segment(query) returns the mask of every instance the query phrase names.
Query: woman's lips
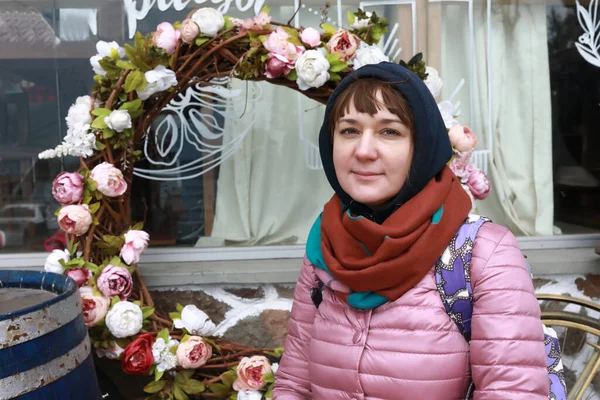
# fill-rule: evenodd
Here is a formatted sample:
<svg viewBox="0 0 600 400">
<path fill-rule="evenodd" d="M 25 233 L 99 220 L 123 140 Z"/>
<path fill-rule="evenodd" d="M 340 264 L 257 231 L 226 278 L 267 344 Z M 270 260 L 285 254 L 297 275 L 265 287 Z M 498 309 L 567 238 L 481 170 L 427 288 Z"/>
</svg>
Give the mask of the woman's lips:
<svg viewBox="0 0 600 400">
<path fill-rule="evenodd" d="M 365 181 L 372 181 L 378 179 L 382 174 L 370 172 L 357 172 L 353 171 L 352 173 L 356 176 L 357 179 Z"/>
</svg>

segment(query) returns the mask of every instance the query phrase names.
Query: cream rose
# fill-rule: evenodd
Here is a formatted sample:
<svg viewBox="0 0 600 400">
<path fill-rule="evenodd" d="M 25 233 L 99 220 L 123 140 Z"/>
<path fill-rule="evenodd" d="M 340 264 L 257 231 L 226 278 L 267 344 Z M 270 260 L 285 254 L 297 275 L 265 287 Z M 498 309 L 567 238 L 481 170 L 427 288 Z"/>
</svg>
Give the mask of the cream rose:
<svg viewBox="0 0 600 400">
<path fill-rule="evenodd" d="M 66 250 L 57 250 L 52 251 L 47 257 L 44 266 L 44 271 L 59 274 L 64 274 L 64 269 L 58 260 L 62 260 L 66 262 L 70 261 L 70 253 Z"/>
<path fill-rule="evenodd" d="M 194 305 L 186 305 L 181 312 L 181 319 L 174 319 L 174 328 L 181 329 L 185 328 L 189 334 L 194 335 L 209 336 L 214 332 L 215 326 L 208 315 L 199 309 Z"/>
<path fill-rule="evenodd" d="M 433 96 L 434 97 L 438 97 L 440 94 L 443 86 L 443 82 L 440 76 L 438 71 L 433 67 L 427 66 L 426 68 L 426 72 L 428 76 L 424 82 Z"/>
<path fill-rule="evenodd" d="M 181 31 L 181 37 L 183 42 L 188 44 L 192 44 L 198 36 L 200 32 L 198 27 L 195 22 L 190 19 L 186 19 L 182 22 Z"/>
<path fill-rule="evenodd" d="M 383 53 L 380 47 L 374 45 L 368 46 L 358 49 L 353 60 L 353 65 L 354 71 L 366 65 L 373 64 L 377 64 L 381 62 L 389 62 L 389 57 Z"/>
<path fill-rule="evenodd" d="M 141 308 L 135 304 L 127 301 L 122 301 L 115 304 L 108 312 L 105 321 L 108 328 L 112 335 L 118 338 L 124 338 L 135 335 L 141 330 L 143 322 L 143 314 Z"/>
<path fill-rule="evenodd" d="M 210 37 L 213 37 L 217 35 L 218 31 L 224 27 L 225 23 L 223 15 L 217 10 L 213 8 L 206 7 L 198 10 L 190 17 L 198 26 L 202 35 Z"/>
<path fill-rule="evenodd" d="M 147 83 L 146 87 L 144 89 L 137 91 L 138 97 L 142 100 L 146 100 L 155 94 L 166 90 L 177 85 L 178 83 L 175 72 L 161 65 L 159 65 L 152 70 L 145 72 L 145 76 Z"/>
<path fill-rule="evenodd" d="M 307 50 L 296 60 L 295 67 L 298 77 L 296 82 L 301 90 L 306 90 L 312 87 L 321 87 L 329 80 L 330 76 L 328 71 L 330 67 L 329 63 L 321 52 L 317 50 Z"/>
<path fill-rule="evenodd" d="M 127 110 L 113 110 L 108 116 L 104 118 L 104 121 L 110 129 L 112 129 L 118 132 L 122 132 L 123 130 L 128 129 L 132 127 L 132 120 L 130 115 Z"/>
<path fill-rule="evenodd" d="M 69 205 L 62 208 L 60 210 L 57 218 L 60 228 L 67 233 L 79 236 L 85 234 L 88 230 L 93 221 L 89 208 L 85 203 L 81 205 Z"/>
</svg>

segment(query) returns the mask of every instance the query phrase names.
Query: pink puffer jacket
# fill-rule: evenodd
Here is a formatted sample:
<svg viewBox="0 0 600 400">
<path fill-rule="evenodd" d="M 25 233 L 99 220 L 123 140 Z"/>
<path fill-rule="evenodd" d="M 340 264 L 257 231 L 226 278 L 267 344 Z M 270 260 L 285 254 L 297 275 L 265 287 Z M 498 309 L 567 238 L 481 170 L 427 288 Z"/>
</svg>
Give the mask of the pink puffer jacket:
<svg viewBox="0 0 600 400">
<path fill-rule="evenodd" d="M 354 309 L 338 299 L 328 288 L 324 290 L 323 301 L 317 310 L 310 298 L 310 289 L 318 284 L 312 265 L 305 259 L 295 291 L 295 296 L 285 349 L 276 378 L 274 400 L 321 399 L 325 400 L 352 399 L 463 400 L 472 375 L 476 388 L 474 399 L 547 400 L 549 388 L 539 307 L 525 263 L 515 238 L 506 228 L 487 222 L 479 230 L 474 247 L 471 268 L 474 296 L 474 307 L 470 348 L 446 313 L 435 285 L 433 269 L 420 283 L 397 300 L 368 311 Z"/>
</svg>

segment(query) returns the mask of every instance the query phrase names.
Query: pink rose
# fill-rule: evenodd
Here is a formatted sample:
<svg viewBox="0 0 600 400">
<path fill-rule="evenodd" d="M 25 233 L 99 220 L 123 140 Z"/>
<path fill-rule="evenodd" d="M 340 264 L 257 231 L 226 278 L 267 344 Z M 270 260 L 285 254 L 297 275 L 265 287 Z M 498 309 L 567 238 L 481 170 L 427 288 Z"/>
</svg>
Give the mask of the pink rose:
<svg viewBox="0 0 600 400">
<path fill-rule="evenodd" d="M 470 164 L 467 169 L 470 173 L 469 177 L 466 183 L 469 188 L 475 199 L 480 200 L 484 200 L 489 194 L 491 187 L 488 178 L 484 172 Z"/>
<path fill-rule="evenodd" d="M 106 316 L 110 305 L 110 300 L 105 297 L 97 296 L 93 295 L 93 291 L 91 287 L 83 287 L 79 289 L 82 300 L 82 307 L 85 324 L 88 328 L 94 326 Z"/>
<path fill-rule="evenodd" d="M 129 265 L 135 264 L 139 263 L 140 257 L 144 250 L 148 247 L 149 235 L 145 231 L 137 230 L 130 230 L 124 235 L 125 243 L 122 248 L 120 254 L 121 258 Z"/>
<path fill-rule="evenodd" d="M 245 356 L 240 362 L 237 368 L 237 378 L 233 384 L 233 389 L 237 391 L 244 390 L 259 390 L 266 386 L 266 382 L 262 380 L 262 376 L 268 373 L 272 372 L 271 366 L 267 358 L 263 356 L 253 356 L 249 358 Z"/>
<path fill-rule="evenodd" d="M 73 268 L 65 271 L 66 275 L 75 281 L 78 286 L 79 287 L 83 286 L 91 277 L 92 279 L 92 274 L 90 270 L 86 268 Z"/>
<path fill-rule="evenodd" d="M 474 149 L 477 143 L 477 139 L 474 133 L 467 127 L 457 124 L 452 127 L 449 131 L 449 136 L 451 144 L 455 149 L 461 152 L 466 152 Z"/>
<path fill-rule="evenodd" d="M 58 215 L 58 222 L 61 229 L 67 233 L 79 236 L 85 234 L 88 230 L 93 221 L 89 208 L 85 203 L 81 205 L 69 205 L 62 208 Z"/>
<path fill-rule="evenodd" d="M 290 37 L 290 36 L 282 27 L 278 27 L 277 30 L 268 35 L 263 45 L 270 53 L 274 54 L 278 54 L 290 60 L 297 58 L 297 51 L 295 45 L 287 41 Z"/>
<path fill-rule="evenodd" d="M 301 41 L 306 44 L 312 47 L 315 47 L 321 44 L 321 37 L 320 32 L 313 28 L 308 28 L 304 29 L 301 34 Z"/>
<path fill-rule="evenodd" d="M 472 150 L 462 153 L 457 153 L 455 152 L 451 162 L 448 167 L 453 171 L 456 176 L 460 178 L 462 184 L 466 182 L 471 172 L 467 170 L 467 166 L 469 166 L 469 160 L 472 154 Z"/>
<path fill-rule="evenodd" d="M 204 365 L 212 357 L 212 347 L 204 341 L 201 337 L 195 336 L 191 336 L 184 342 L 179 344 L 176 353 L 178 363 L 185 369 L 194 369 Z"/>
<path fill-rule="evenodd" d="M 271 57 L 267 61 L 265 67 L 265 75 L 270 79 L 276 78 L 282 75 L 287 75 L 293 68 L 293 64 L 290 64 L 288 60 L 284 57 L 280 55 L 276 54 L 271 54 Z"/>
<path fill-rule="evenodd" d="M 96 352 L 99 358 L 105 357 L 112 360 L 118 360 L 125 349 L 121 348 L 115 341 L 113 347 L 107 348 L 98 347 L 96 348 Z"/>
<path fill-rule="evenodd" d="M 251 18 L 246 18 L 248 19 L 244 19 L 241 24 L 241 27 L 246 30 L 251 30 L 253 27 L 254 29 L 255 24 L 254 20 Z"/>
<path fill-rule="evenodd" d="M 102 270 L 102 271 L 97 281 L 98 288 L 103 294 L 109 298 L 116 296 L 118 296 L 122 301 L 127 299 L 131 294 L 133 286 L 132 278 L 130 272 L 125 268 L 109 264 Z"/>
<path fill-rule="evenodd" d="M 258 15 L 254 16 L 253 21 L 256 26 L 256 28 L 261 29 L 263 29 L 265 25 L 269 25 L 272 20 L 271 16 L 270 16 L 265 12 L 260 12 Z"/>
<path fill-rule="evenodd" d="M 176 49 L 179 38 L 180 40 L 181 32 L 175 29 L 171 24 L 167 22 L 163 22 L 157 26 L 156 32 L 154 32 L 153 37 L 153 42 L 156 46 L 156 47 L 164 49 L 168 55 L 174 53 Z"/>
<path fill-rule="evenodd" d="M 328 42 L 326 46 L 329 53 L 341 54 L 340 60 L 345 62 L 352 58 L 358 49 L 360 45 L 360 38 L 357 36 L 345 30 L 340 30 L 334 34 Z"/>
<path fill-rule="evenodd" d="M 199 35 L 199 28 L 195 22 L 188 18 L 183 21 L 181 29 L 181 35 L 182 41 L 188 44 L 192 44 Z"/>
<path fill-rule="evenodd" d="M 52 186 L 52 196 L 62 205 L 77 204 L 82 198 L 84 187 L 84 178 L 78 173 L 61 172 L 53 181 Z"/>
<path fill-rule="evenodd" d="M 97 183 L 97 189 L 106 196 L 111 197 L 116 197 L 122 195 L 126 191 L 128 186 L 121 171 L 108 162 L 104 162 L 94 167 L 89 177 Z"/>
</svg>

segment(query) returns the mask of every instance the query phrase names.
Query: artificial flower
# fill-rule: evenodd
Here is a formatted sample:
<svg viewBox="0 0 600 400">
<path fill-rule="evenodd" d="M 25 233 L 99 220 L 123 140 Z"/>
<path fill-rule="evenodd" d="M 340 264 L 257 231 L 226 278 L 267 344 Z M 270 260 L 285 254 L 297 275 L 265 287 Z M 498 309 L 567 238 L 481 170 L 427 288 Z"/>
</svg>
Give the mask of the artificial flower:
<svg viewBox="0 0 600 400">
<path fill-rule="evenodd" d="M 133 283 L 131 273 L 125 268 L 118 266 L 108 264 L 102 271 L 97 280 L 98 289 L 106 296 L 110 298 L 117 295 L 122 300 L 126 300 L 131 294 L 133 287 Z"/>
<path fill-rule="evenodd" d="M 108 312 L 105 319 L 106 325 L 112 335 L 118 338 L 124 338 L 135 335 L 141 330 L 143 322 L 143 314 L 141 308 L 135 304 L 127 301 L 121 301 L 112 306 L 112 307 Z"/>
<path fill-rule="evenodd" d="M 200 32 L 198 26 L 195 22 L 188 18 L 182 22 L 181 31 L 181 37 L 183 42 L 188 44 L 192 44 L 198 36 Z"/>
<path fill-rule="evenodd" d="M 47 257 L 44 266 L 44 271 L 59 274 L 64 274 L 64 267 L 60 264 L 59 260 L 62 260 L 67 263 L 70 259 L 70 253 L 66 250 L 53 250 Z"/>
<path fill-rule="evenodd" d="M 191 18 L 198 26 L 202 35 L 210 37 L 216 36 L 220 30 L 224 27 L 225 23 L 223 15 L 217 10 L 213 8 L 205 7 L 207 8 L 201 8 L 194 12 Z"/>
<path fill-rule="evenodd" d="M 103 57 L 123 58 L 125 55 L 125 51 L 123 47 L 119 46 L 117 42 L 114 41 L 110 42 L 102 41 L 98 41 L 96 45 L 97 53 L 99 53 L 89 59 L 95 74 L 103 76 L 107 75 L 106 71 L 102 68 L 99 62 Z"/>
<path fill-rule="evenodd" d="M 477 138 L 475 134 L 467 127 L 457 124 L 450 129 L 448 133 L 452 147 L 460 152 L 466 152 L 474 149 L 477 144 Z"/>
<path fill-rule="evenodd" d="M 326 45 L 327 50 L 332 54 L 338 54 L 342 57 L 339 59 L 345 62 L 352 58 L 355 54 L 359 48 L 361 42 L 359 37 L 352 33 L 342 29 L 336 32 L 330 39 Z"/>
<path fill-rule="evenodd" d="M 310 28 L 305 28 L 302 32 L 300 36 L 302 42 L 310 46 L 311 47 L 316 47 L 321 44 L 321 37 L 320 32 L 313 28 L 309 27 Z"/>
<path fill-rule="evenodd" d="M 181 36 L 181 31 L 175 29 L 172 24 L 167 22 L 163 22 L 157 26 L 156 30 L 153 34 L 152 40 L 156 47 L 166 50 L 167 55 L 170 55 L 174 53 L 177 47 L 177 44 Z"/>
<path fill-rule="evenodd" d="M 353 59 L 353 65 L 354 71 L 366 65 L 373 64 L 377 64 L 381 62 L 388 62 L 390 61 L 388 56 L 384 54 L 381 48 L 375 45 L 371 45 L 373 46 L 368 46 L 358 49 Z"/>
<path fill-rule="evenodd" d="M 150 334 L 143 334 L 125 347 L 121 364 L 123 371 L 129 374 L 143 375 L 148 373 L 154 363 L 154 359 L 152 353 L 152 345 L 156 338 Z"/>
<path fill-rule="evenodd" d="M 306 90 L 312 87 L 321 87 L 329 80 L 330 76 L 328 71 L 330 67 L 329 63 L 321 52 L 317 50 L 307 50 L 296 60 L 295 67 L 298 77 L 296 82 L 300 90 Z"/>
<path fill-rule="evenodd" d="M 109 115 L 104 118 L 104 121 L 110 129 L 112 129 L 118 132 L 122 132 L 123 130 L 128 129 L 132 127 L 132 120 L 130 115 L 127 110 L 113 110 Z"/>
<path fill-rule="evenodd" d="M 97 185 L 96 189 L 104 195 L 108 197 L 117 197 L 123 195 L 127 189 L 128 186 L 121 171 L 108 162 L 104 162 L 97 165 L 91 170 L 90 177 Z"/>
<path fill-rule="evenodd" d="M 438 71 L 434 68 L 430 66 L 427 66 L 425 71 L 428 75 L 424 82 L 433 96 L 434 97 L 438 97 L 441 93 L 441 91 L 443 86 L 443 82 L 440 76 Z"/>
<path fill-rule="evenodd" d="M 137 91 L 138 97 L 142 100 L 146 100 L 156 93 L 159 93 L 177 85 L 178 84 L 175 72 L 161 65 L 158 65 L 152 70 L 145 72 L 145 76 L 147 83 L 145 88 Z"/>
<path fill-rule="evenodd" d="M 365 12 L 365 14 L 367 18 L 360 18 L 356 15 L 354 21 L 351 25 L 352 28 L 357 29 L 365 28 L 369 26 L 371 17 L 372 16 L 372 12 Z"/>
<path fill-rule="evenodd" d="M 261 378 L 266 374 L 271 373 L 272 371 L 269 361 L 265 356 L 253 356 L 251 357 L 244 357 L 240 362 L 237 368 L 237 378 L 233 384 L 233 389 L 237 391 L 244 390 L 259 390 L 265 387 L 267 383 Z"/>
<path fill-rule="evenodd" d="M 176 354 L 179 364 L 185 369 L 194 369 L 204 365 L 212 357 L 212 347 L 200 337 L 196 336 L 191 336 L 184 342 L 179 344 Z"/>
<path fill-rule="evenodd" d="M 177 347 L 179 345 L 179 341 L 169 338 L 166 344 L 164 339 L 158 337 L 152 346 L 152 353 L 154 360 L 154 362 L 157 366 L 157 371 L 162 372 L 170 370 L 176 368 L 178 364 L 178 360 L 177 356 L 173 352 Z"/>
<path fill-rule="evenodd" d="M 181 319 L 174 319 L 174 328 L 181 329 L 185 328 L 189 334 L 193 335 L 208 336 L 214 332 L 215 326 L 208 315 L 199 309 L 194 305 L 186 305 L 181 312 Z"/>
<path fill-rule="evenodd" d="M 80 202 L 82 198 L 84 186 L 84 178 L 78 173 L 61 172 L 52 182 L 52 194 L 55 200 L 62 205 L 68 205 Z"/>
<path fill-rule="evenodd" d="M 80 205 L 69 205 L 61 208 L 57 217 L 60 228 L 67 233 L 79 236 L 85 234 L 88 230 L 93 221 L 89 208 L 85 203 Z"/>
<path fill-rule="evenodd" d="M 120 257 L 124 260 L 126 264 L 130 265 L 139 263 L 140 257 L 143 252 L 148 246 L 149 236 L 145 231 L 137 230 L 129 230 L 124 236 L 125 242 L 120 252 Z"/>
<path fill-rule="evenodd" d="M 70 268 L 64 274 L 75 281 L 78 287 L 82 287 L 88 280 L 92 278 L 92 272 L 87 268 Z"/>
<path fill-rule="evenodd" d="M 82 301 L 82 311 L 85 323 L 88 328 L 95 326 L 99 322 L 106 317 L 110 305 L 110 301 L 108 298 L 101 296 L 95 296 L 91 287 L 84 286 L 79 289 L 79 290 Z"/>
</svg>

